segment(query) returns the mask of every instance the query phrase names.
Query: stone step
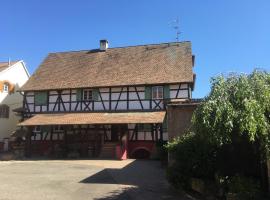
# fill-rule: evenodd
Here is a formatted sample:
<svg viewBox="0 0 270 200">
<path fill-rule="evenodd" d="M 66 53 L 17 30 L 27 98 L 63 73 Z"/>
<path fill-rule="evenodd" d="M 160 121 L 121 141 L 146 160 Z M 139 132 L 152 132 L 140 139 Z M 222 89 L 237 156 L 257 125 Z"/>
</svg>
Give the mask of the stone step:
<svg viewBox="0 0 270 200">
<path fill-rule="evenodd" d="M 100 152 L 99 158 L 115 158 L 115 153 L 116 145 L 119 143 L 115 142 L 106 142 L 108 143 L 104 143 L 102 147 L 101 154 Z"/>
</svg>

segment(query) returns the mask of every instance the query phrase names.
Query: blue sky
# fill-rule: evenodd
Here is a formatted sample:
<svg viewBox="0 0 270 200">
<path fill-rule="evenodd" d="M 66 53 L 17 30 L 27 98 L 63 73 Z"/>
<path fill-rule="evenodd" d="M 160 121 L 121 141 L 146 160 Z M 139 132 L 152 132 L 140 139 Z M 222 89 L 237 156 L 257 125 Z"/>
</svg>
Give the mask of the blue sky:
<svg viewBox="0 0 270 200">
<path fill-rule="evenodd" d="M 56 0 L 27 0 L 1 0 L 0 5 L 1 9 L 0 16 L 0 61 L 6 61 L 9 57 L 13 60 L 24 59 L 31 74 L 35 70 L 49 52 L 89 49 L 98 48 L 99 40 L 105 38 L 109 40 L 109 46 L 113 47 L 168 42 L 175 40 L 175 32 L 169 23 L 179 16 L 181 30 L 180 41 L 191 41 L 193 50 L 196 57 L 196 64 L 194 69 L 197 75 L 196 85 L 193 97 L 202 97 L 208 94 L 210 86 L 210 78 L 221 73 L 236 72 L 250 73 L 255 67 L 270 70 L 270 0 L 206 0 L 202 1 L 196 0 L 162 0 L 158 1 L 144 0 L 129 1 L 81 0 L 72 1 Z"/>
</svg>

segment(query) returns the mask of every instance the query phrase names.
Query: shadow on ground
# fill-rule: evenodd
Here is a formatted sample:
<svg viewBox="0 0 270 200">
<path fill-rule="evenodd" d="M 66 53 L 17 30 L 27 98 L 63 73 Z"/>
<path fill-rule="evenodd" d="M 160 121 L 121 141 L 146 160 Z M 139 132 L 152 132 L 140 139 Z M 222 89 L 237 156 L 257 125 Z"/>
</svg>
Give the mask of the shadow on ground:
<svg viewBox="0 0 270 200">
<path fill-rule="evenodd" d="M 120 189 L 114 191 L 107 194 L 103 197 L 97 198 L 94 200 L 132 200 L 136 199 L 159 200 L 186 200 L 191 199 L 183 196 L 182 196 L 170 188 L 165 176 L 165 169 L 162 169 L 159 162 L 151 161 L 135 160 L 135 161 L 120 169 L 107 168 L 99 172 L 80 181 L 80 183 L 87 184 L 118 184 Z"/>
</svg>

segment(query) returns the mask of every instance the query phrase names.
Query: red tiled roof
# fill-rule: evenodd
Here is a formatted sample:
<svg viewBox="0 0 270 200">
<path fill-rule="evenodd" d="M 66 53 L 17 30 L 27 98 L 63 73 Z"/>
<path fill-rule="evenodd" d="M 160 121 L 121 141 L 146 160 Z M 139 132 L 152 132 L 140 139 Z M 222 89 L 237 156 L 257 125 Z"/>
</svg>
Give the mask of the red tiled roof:
<svg viewBox="0 0 270 200">
<path fill-rule="evenodd" d="M 127 113 L 77 113 L 55 114 L 38 114 L 18 124 L 18 126 L 25 126 L 48 125 L 69 125 L 76 124 L 80 125 L 87 124 L 112 124 L 145 123 L 163 123 L 166 112 L 129 112 Z"/>
<path fill-rule="evenodd" d="M 120 86 L 135 85 L 176 83 L 185 82 L 193 83 L 191 42 L 175 42 L 173 43 L 168 43 L 117 48 L 110 48 L 105 51 L 95 50 L 76 51 L 72 52 L 50 53 L 24 86 L 20 90 L 27 91 L 58 89 L 67 89 L 93 87 Z"/>
</svg>

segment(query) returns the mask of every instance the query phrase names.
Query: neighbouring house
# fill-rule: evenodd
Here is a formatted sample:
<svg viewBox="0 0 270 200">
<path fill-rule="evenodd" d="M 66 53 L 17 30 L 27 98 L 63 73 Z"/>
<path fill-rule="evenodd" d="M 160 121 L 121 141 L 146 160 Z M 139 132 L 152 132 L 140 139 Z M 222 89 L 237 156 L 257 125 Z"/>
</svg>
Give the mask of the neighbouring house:
<svg viewBox="0 0 270 200">
<path fill-rule="evenodd" d="M 8 150 L 8 141 L 11 134 L 16 128 L 19 121 L 20 117 L 15 114 L 12 110 L 19 107 L 22 107 L 23 101 L 23 97 L 20 93 L 16 92 L 29 78 L 29 74 L 26 67 L 24 62 L 21 60 L 19 61 L 0 62 L 0 150 Z"/>
<path fill-rule="evenodd" d="M 143 158 L 154 156 L 156 140 L 168 140 L 168 124 L 166 115 L 167 105 L 178 102 L 182 105 L 191 103 L 195 79 L 193 68 L 195 58 L 192 54 L 190 42 L 177 42 L 112 48 L 108 48 L 108 40 L 101 40 L 99 49 L 66 52 L 50 53 L 35 72 L 21 89 L 24 95 L 24 121 L 18 125 L 28 129 L 26 146 L 28 155 L 35 154 L 48 155 L 48 154 L 73 156 L 77 155 L 107 158 Z M 187 124 L 181 126 L 181 129 L 188 127 L 190 122 L 186 121 Z M 179 130 L 180 135 L 183 130 Z M 181 119 L 177 120 L 181 123 Z"/>
</svg>

